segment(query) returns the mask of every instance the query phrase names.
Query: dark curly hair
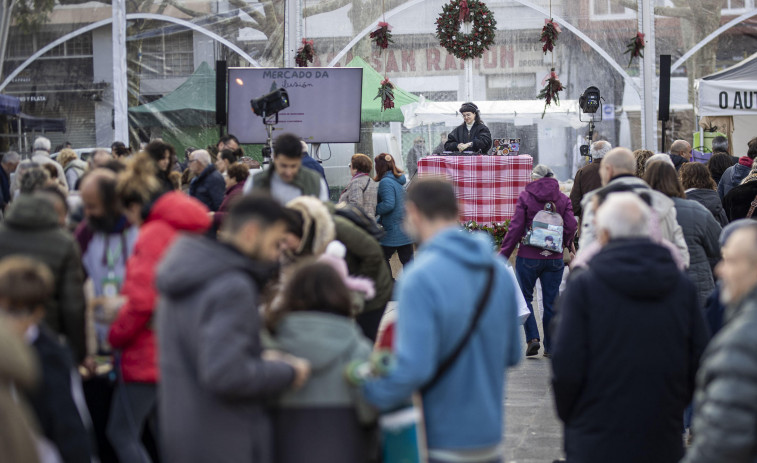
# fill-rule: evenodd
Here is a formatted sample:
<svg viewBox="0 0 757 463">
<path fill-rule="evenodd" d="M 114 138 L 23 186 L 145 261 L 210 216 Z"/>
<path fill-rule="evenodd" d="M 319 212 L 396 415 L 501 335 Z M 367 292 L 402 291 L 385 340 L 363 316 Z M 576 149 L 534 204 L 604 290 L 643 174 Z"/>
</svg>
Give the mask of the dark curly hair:
<svg viewBox="0 0 757 463">
<path fill-rule="evenodd" d="M 704 164 L 693 162 L 689 162 L 682 165 L 679 171 L 679 177 L 684 190 L 692 189 L 706 189 L 713 190 L 717 189 L 717 185 L 712 178 L 710 172 Z"/>
</svg>

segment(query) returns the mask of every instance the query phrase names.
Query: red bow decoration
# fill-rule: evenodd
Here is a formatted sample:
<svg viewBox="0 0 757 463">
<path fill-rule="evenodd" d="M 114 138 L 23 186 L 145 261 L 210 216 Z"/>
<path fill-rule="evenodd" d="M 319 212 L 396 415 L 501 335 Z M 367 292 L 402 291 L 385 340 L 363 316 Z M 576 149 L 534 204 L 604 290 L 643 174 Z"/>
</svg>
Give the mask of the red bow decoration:
<svg viewBox="0 0 757 463">
<path fill-rule="evenodd" d="M 313 63 L 315 54 L 313 40 L 309 40 L 302 38 L 302 46 L 298 50 L 295 59 L 295 61 L 298 67 L 308 67 L 308 62 Z"/>
<path fill-rule="evenodd" d="M 373 100 L 381 98 L 382 106 L 381 110 L 383 113 L 384 110 L 394 108 L 394 96 L 393 92 L 394 86 L 387 77 L 381 83 L 377 95 Z"/>
<path fill-rule="evenodd" d="M 557 42 L 558 36 L 561 32 L 561 29 L 558 24 L 554 22 L 552 18 L 548 19 L 545 19 L 545 25 L 542 30 L 540 41 L 544 43 L 543 47 L 543 51 L 545 54 L 549 51 L 553 51 L 555 42 Z"/>
<path fill-rule="evenodd" d="M 642 32 L 637 32 L 636 36 L 630 40 L 624 53 L 625 54 L 631 53 L 628 67 L 630 67 L 632 63 L 634 58 L 639 57 L 643 58 L 643 50 L 645 47 L 645 36 Z"/>
<path fill-rule="evenodd" d="M 469 22 L 470 20 L 470 10 L 468 4 L 466 0 L 462 0 L 460 3 L 459 21 L 464 22 Z"/>
<path fill-rule="evenodd" d="M 543 79 L 542 84 L 544 87 L 540 92 L 538 96 L 539 99 L 545 99 L 545 107 L 542 116 L 543 119 L 547 108 L 554 101 L 559 107 L 559 94 L 557 93 L 564 89 L 555 71 L 555 68 L 552 68 L 549 74 Z"/>
<path fill-rule="evenodd" d="M 370 37 L 377 46 L 382 49 L 386 49 L 390 43 L 393 43 L 392 36 L 391 32 L 392 28 L 388 23 L 384 22 L 378 22 L 378 28 L 372 32 L 371 31 Z"/>
</svg>

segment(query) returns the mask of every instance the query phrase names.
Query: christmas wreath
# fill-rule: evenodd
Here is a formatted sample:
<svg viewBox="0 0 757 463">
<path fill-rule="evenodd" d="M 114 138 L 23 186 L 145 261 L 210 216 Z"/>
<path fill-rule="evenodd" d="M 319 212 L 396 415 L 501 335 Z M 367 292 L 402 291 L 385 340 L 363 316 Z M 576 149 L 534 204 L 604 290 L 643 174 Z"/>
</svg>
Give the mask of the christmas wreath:
<svg viewBox="0 0 757 463">
<path fill-rule="evenodd" d="M 436 36 L 440 40 L 440 44 L 451 54 L 460 59 L 480 58 L 484 51 L 493 44 L 495 35 L 496 23 L 492 13 L 484 3 L 478 0 L 453 0 L 448 4 L 444 5 L 442 12 L 436 20 L 437 28 Z M 461 23 L 472 22 L 471 32 L 466 34 L 460 32 Z"/>
</svg>

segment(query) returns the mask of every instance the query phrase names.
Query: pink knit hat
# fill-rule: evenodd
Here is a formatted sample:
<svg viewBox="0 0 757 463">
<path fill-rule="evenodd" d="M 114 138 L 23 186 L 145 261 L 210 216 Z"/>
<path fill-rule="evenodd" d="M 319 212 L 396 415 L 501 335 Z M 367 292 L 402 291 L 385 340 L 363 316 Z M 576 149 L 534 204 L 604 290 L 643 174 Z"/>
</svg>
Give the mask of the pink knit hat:
<svg viewBox="0 0 757 463">
<path fill-rule="evenodd" d="M 375 296 L 375 289 L 373 281 L 364 277 L 355 277 L 349 276 L 347 264 L 344 258 L 346 255 L 346 249 L 343 243 L 335 240 L 328 244 L 325 252 L 317 260 L 328 264 L 334 268 L 343 280 L 349 290 L 363 293 L 366 300 L 372 300 Z"/>
</svg>

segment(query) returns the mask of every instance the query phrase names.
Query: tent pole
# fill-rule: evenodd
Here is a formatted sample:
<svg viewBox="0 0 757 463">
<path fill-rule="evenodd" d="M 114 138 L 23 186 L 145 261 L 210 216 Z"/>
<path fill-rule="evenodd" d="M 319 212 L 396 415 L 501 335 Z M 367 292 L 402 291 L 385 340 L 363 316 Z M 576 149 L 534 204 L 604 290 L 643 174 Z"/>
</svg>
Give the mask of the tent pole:
<svg viewBox="0 0 757 463">
<path fill-rule="evenodd" d="M 642 80 L 641 95 L 641 125 L 642 147 L 645 149 L 654 149 L 657 145 L 655 108 L 654 101 L 654 87 L 656 75 L 656 59 L 654 29 L 654 22 L 652 0 L 638 0 L 642 7 L 639 8 L 640 24 L 640 29 L 644 33 L 646 45 L 645 44 L 644 55 L 641 65 L 641 76 Z"/>
<path fill-rule="evenodd" d="M 302 0 L 286 0 L 285 11 L 286 11 L 285 32 L 284 67 L 296 67 L 295 59 L 298 48 L 302 39 Z"/>
<path fill-rule="evenodd" d="M 113 66 L 114 130 L 113 141 L 121 141 L 129 145 L 128 120 L 128 98 L 127 75 L 128 71 L 126 53 L 126 13 L 125 0 L 112 0 L 112 40 Z"/>
</svg>

